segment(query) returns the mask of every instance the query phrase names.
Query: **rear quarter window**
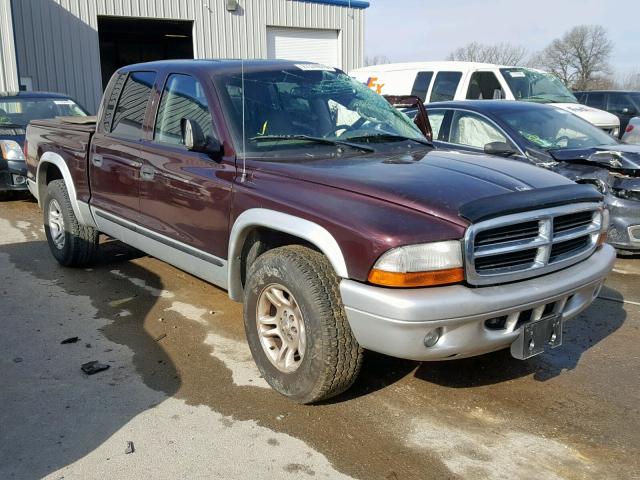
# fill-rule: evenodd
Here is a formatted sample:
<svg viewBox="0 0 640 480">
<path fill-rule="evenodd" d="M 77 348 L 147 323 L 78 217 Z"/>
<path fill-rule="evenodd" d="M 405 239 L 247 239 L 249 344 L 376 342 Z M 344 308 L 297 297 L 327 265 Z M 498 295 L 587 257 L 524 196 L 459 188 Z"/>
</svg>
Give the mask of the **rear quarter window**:
<svg viewBox="0 0 640 480">
<path fill-rule="evenodd" d="M 419 97 L 425 103 L 427 93 L 433 76 L 433 72 L 429 71 L 422 71 L 417 73 L 414 82 L 411 93 L 411 95 Z"/>
<path fill-rule="evenodd" d="M 142 127 L 148 102 L 155 79 L 157 73 L 151 72 L 132 72 L 127 79 L 121 93 L 113 116 L 113 120 L 111 128 L 111 134 L 115 136 L 134 139 L 138 139 L 142 138 Z"/>
<path fill-rule="evenodd" d="M 461 78 L 463 74 L 460 72 L 438 72 L 436 76 L 430 98 L 430 102 L 446 101 L 453 100 Z"/>
<path fill-rule="evenodd" d="M 111 125 L 117 102 L 127 77 L 127 74 L 118 74 L 114 80 L 113 85 L 110 90 L 109 97 L 105 101 L 104 112 L 102 118 L 102 125 L 105 132 L 109 132 L 111 129 Z"/>
</svg>

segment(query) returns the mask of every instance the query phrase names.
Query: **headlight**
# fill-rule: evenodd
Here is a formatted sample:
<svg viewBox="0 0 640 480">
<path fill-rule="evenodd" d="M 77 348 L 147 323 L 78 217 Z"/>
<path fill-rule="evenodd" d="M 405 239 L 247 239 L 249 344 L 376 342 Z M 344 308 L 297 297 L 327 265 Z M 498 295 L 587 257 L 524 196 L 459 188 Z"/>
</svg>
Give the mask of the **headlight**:
<svg viewBox="0 0 640 480">
<path fill-rule="evenodd" d="M 640 191 L 624 189 L 618 189 L 614 188 L 610 191 L 616 196 L 623 199 L 640 201 Z"/>
<path fill-rule="evenodd" d="M 430 286 L 457 283 L 464 280 L 464 274 L 462 258 L 461 241 L 444 241 L 431 243 L 399 247 L 386 252 L 378 259 L 369 275 L 368 281 L 374 284 L 392 287 L 409 287 Z"/>
<path fill-rule="evenodd" d="M 13 160 L 24 161 L 25 159 L 23 152 L 20 146 L 17 142 L 10 140 L 0 140 L 0 150 L 2 157 L 6 160 Z"/>
</svg>

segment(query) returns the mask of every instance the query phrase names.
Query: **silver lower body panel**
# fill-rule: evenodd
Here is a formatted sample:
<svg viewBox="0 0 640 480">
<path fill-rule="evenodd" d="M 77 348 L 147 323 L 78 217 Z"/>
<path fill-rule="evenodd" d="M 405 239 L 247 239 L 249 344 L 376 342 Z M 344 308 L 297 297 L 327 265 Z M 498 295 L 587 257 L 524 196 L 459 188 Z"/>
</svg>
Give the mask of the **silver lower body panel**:
<svg viewBox="0 0 640 480">
<path fill-rule="evenodd" d="M 509 284 L 472 288 L 462 285 L 415 289 L 393 289 L 377 287 L 343 279 L 340 287 L 345 310 L 356 339 L 365 348 L 396 357 L 417 360 L 439 360 L 468 357 L 506 348 L 518 337 L 522 315 L 526 315 L 529 321 L 534 321 L 550 310 L 564 321 L 576 316 L 591 304 L 615 262 L 615 250 L 606 244 L 584 261 L 559 271 L 542 276 Z M 439 328 L 440 338 L 432 347 L 425 347 L 425 335 Z M 504 328 L 487 328 L 486 321 L 504 316 Z"/>
</svg>

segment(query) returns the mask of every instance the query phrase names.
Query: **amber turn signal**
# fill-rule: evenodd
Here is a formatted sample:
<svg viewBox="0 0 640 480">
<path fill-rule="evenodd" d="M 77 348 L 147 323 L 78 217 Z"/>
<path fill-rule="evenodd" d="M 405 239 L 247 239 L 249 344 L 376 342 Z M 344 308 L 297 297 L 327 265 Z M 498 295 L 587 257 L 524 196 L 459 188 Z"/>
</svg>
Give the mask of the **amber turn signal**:
<svg viewBox="0 0 640 480">
<path fill-rule="evenodd" d="M 404 273 L 396 272 L 388 272 L 376 269 L 372 269 L 367 280 L 373 284 L 390 287 L 422 287 L 429 286 L 444 285 L 462 282 L 464 279 L 464 269 L 459 267 L 455 268 L 424 272 L 408 272 Z"/>
</svg>

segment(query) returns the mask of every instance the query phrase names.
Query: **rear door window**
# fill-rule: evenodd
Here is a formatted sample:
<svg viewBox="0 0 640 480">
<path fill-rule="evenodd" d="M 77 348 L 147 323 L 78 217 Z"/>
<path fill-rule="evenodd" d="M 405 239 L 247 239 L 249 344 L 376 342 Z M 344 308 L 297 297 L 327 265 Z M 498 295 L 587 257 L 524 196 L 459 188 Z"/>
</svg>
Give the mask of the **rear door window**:
<svg viewBox="0 0 640 480">
<path fill-rule="evenodd" d="M 417 73 L 412 89 L 411 95 L 416 96 L 424 102 L 426 101 L 426 96 L 433 76 L 433 72 L 429 71 L 422 71 Z"/>
<path fill-rule="evenodd" d="M 453 100 L 462 75 L 462 72 L 438 72 L 436 76 L 430 98 L 430 102 L 446 101 Z"/>
<path fill-rule="evenodd" d="M 433 135 L 433 140 L 444 140 L 440 136 L 441 129 L 443 122 L 445 116 L 446 110 L 433 110 L 429 109 L 428 112 L 428 116 L 430 124 L 432 129 Z"/>
<path fill-rule="evenodd" d="M 149 98 L 156 76 L 156 72 L 132 72 L 128 77 L 125 83 L 113 116 L 113 122 L 111 128 L 111 135 L 132 139 L 139 139 L 143 137 L 142 127 Z"/>
<path fill-rule="evenodd" d="M 587 94 L 586 104 L 592 107 L 601 109 L 605 109 L 605 93 L 596 93 L 592 92 Z"/>
<path fill-rule="evenodd" d="M 471 112 L 455 110 L 452 118 L 450 130 L 450 143 L 483 149 L 486 144 L 494 142 L 499 142 L 510 143 L 502 132 L 501 132 L 490 122 L 484 118 Z"/>
<path fill-rule="evenodd" d="M 171 74 L 167 79 L 162 95 L 156 119 L 154 139 L 160 142 L 174 144 L 182 144 L 181 121 L 184 117 L 199 125 L 206 138 L 213 138 L 213 128 L 211 114 L 202 84 L 196 79 L 188 75 L 180 74 Z"/>
<path fill-rule="evenodd" d="M 475 100 L 480 99 L 500 99 L 505 98 L 504 92 L 496 76 L 493 72 L 474 72 L 471 77 L 466 98 Z"/>
</svg>

